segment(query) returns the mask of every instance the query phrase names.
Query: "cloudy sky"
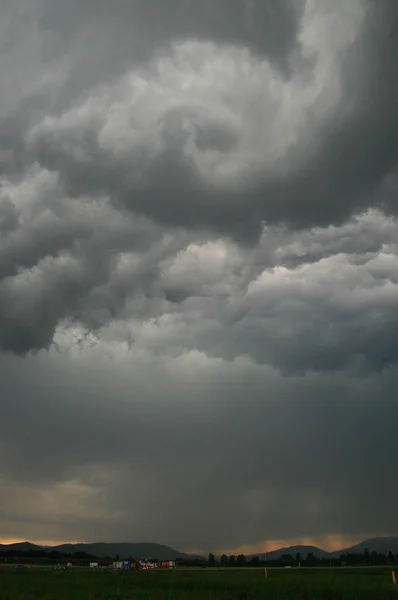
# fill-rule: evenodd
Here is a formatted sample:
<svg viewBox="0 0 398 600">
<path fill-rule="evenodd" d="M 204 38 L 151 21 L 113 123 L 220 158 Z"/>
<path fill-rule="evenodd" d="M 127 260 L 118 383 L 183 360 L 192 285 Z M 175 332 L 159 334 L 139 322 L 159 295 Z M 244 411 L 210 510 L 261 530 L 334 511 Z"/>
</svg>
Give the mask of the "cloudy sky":
<svg viewBox="0 0 398 600">
<path fill-rule="evenodd" d="M 373 535 L 398 533 L 396 506 L 398 336 L 398 71 L 397 0 L 62 0 L 0 0 L 0 350 L 0 541 L 154 541 L 185 550 L 256 550 L 291 541 L 312 541 L 331 548 Z"/>
</svg>

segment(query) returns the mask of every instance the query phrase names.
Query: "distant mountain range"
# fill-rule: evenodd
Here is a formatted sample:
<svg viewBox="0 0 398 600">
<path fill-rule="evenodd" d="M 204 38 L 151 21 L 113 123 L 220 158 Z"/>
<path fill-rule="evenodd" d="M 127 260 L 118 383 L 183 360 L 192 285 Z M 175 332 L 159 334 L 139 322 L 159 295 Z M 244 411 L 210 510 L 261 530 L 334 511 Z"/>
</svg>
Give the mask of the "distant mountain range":
<svg viewBox="0 0 398 600">
<path fill-rule="evenodd" d="M 357 544 L 349 548 L 342 551 L 332 553 L 333 556 L 337 557 L 344 553 L 363 553 L 366 548 L 370 553 L 375 552 L 387 555 L 390 551 L 394 554 L 398 554 L 398 537 L 380 537 L 378 538 L 374 538 L 368 539 Z"/>
<path fill-rule="evenodd" d="M 165 560 L 181 559 L 190 560 L 197 558 L 203 558 L 202 556 L 183 553 L 164 545 L 153 543 L 93 543 L 65 544 L 54 546 L 40 546 L 26 541 L 12 544 L 0 544 L 0 552 L 13 550 L 26 552 L 35 550 L 43 552 L 50 552 L 54 551 L 65 554 L 73 554 L 78 551 L 100 558 L 121 556 L 119 557 L 153 557 Z M 394 554 L 398 554 L 398 537 L 381 537 L 366 540 L 356 545 L 333 552 L 329 552 L 314 546 L 307 546 L 299 545 L 281 548 L 267 553 L 253 554 L 246 557 L 257 556 L 261 558 L 267 557 L 268 560 L 276 560 L 286 553 L 294 557 L 299 553 L 304 560 L 310 552 L 318 559 L 327 558 L 337 558 L 343 554 L 363 554 L 366 548 L 370 553 L 375 552 L 387 555 L 390 551 Z"/>
<path fill-rule="evenodd" d="M 121 557 L 152 557 L 164 560 L 187 559 L 203 558 L 197 555 L 193 555 L 179 552 L 167 546 L 150 542 L 146 543 L 91 543 L 65 544 L 53 546 L 42 546 L 26 542 L 20 542 L 11 544 L 0 544 L 0 552 L 10 551 L 10 550 L 26 552 L 32 551 L 57 552 L 64 554 L 73 554 L 76 552 L 83 552 L 89 555 L 101 558 L 109 557 L 114 558 L 117 554 Z"/>
<path fill-rule="evenodd" d="M 267 553 L 254 554 L 249 556 L 258 556 L 263 559 L 265 556 L 270 560 L 276 560 L 285 554 L 289 554 L 295 557 L 299 552 L 303 560 L 309 553 L 313 553 L 315 557 L 319 559 L 326 558 L 338 558 L 343 554 L 363 554 L 366 548 L 370 553 L 374 552 L 386 555 L 391 551 L 394 554 L 398 554 L 398 537 L 381 537 L 368 539 L 353 546 L 332 552 L 328 552 L 315 546 L 307 546 L 299 545 L 281 548 Z"/>
<path fill-rule="evenodd" d="M 304 560 L 309 553 L 313 553 L 315 557 L 319 559 L 323 558 L 327 558 L 331 555 L 328 552 L 314 546 L 296 545 L 295 546 L 285 547 L 272 551 L 265 553 L 260 553 L 249 555 L 248 558 L 255 557 L 257 556 L 261 559 L 273 560 L 277 560 L 283 555 L 288 554 L 294 557 L 299 553 Z"/>
</svg>

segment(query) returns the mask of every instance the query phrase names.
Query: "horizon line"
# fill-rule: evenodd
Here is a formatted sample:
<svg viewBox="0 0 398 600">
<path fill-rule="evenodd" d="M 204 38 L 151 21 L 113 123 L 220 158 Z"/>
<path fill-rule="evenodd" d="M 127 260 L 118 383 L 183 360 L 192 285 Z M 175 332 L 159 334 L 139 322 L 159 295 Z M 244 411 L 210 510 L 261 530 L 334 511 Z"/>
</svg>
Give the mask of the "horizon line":
<svg viewBox="0 0 398 600">
<path fill-rule="evenodd" d="M 331 553 L 346 549 L 369 540 L 386 539 L 392 537 L 397 537 L 397 535 L 384 533 L 382 534 L 369 534 L 355 535 L 331 534 L 324 536 L 304 536 L 299 538 L 277 539 L 244 544 L 231 548 L 225 549 L 218 549 L 211 551 L 200 548 L 191 547 L 183 550 L 177 550 L 173 547 L 163 543 L 155 542 L 98 541 L 94 542 L 86 541 L 49 541 L 51 540 L 39 541 L 20 540 L 13 538 L 0 538 L 0 545 L 9 545 L 27 543 L 42 547 L 55 547 L 65 545 L 117 544 L 155 544 L 161 546 L 166 546 L 174 550 L 183 554 L 192 554 L 205 555 L 209 553 L 217 555 L 227 554 L 228 555 L 234 554 L 253 555 L 267 553 L 298 546 L 311 546 L 324 552 Z"/>
</svg>

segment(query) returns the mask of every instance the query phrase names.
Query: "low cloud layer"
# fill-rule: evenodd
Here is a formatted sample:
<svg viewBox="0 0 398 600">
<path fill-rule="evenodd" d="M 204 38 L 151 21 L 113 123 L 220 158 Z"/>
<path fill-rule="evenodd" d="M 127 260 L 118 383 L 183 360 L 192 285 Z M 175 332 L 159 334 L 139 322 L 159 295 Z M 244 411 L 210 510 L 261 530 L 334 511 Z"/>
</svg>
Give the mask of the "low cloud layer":
<svg viewBox="0 0 398 600">
<path fill-rule="evenodd" d="M 7 85 L 0 112 L 0 370 L 3 404 L 0 469 L 2 489 L 0 530 L 5 538 L 159 541 L 183 548 L 223 549 L 264 540 L 394 532 L 391 500 L 397 491 L 390 475 L 397 446 L 393 433 L 397 371 L 398 225 L 396 214 L 398 130 L 397 74 L 394 61 L 398 48 L 391 29 L 398 11 L 394 1 L 296 2 L 168 2 L 116 2 L 112 7 L 87 0 L 77 3 L 16 0 L 0 8 L 5 37 L 0 76 Z"/>
<path fill-rule="evenodd" d="M 349 535 L 390 531 L 394 518 L 393 498 L 397 492 L 393 471 L 396 447 L 394 428 L 397 410 L 393 394 L 397 383 L 395 371 L 359 381 L 342 376 L 306 376 L 302 378 L 283 378 L 267 367 L 254 366 L 247 358 L 229 362 L 211 360 L 203 354 L 191 353 L 176 359 L 133 353 L 131 361 L 107 358 L 104 352 L 76 351 L 75 358 L 66 362 L 58 356 L 25 359 L 23 381 L 19 378 L 20 358 L 2 361 L 2 381 L 11 381 L 4 390 L 10 406 L 2 423 L 2 474 L 9 487 L 2 497 L 2 535 L 46 539 L 160 540 L 182 548 L 228 548 L 267 539 L 322 535 L 341 531 Z M 10 433 L 18 428 L 18 440 Z"/>
</svg>

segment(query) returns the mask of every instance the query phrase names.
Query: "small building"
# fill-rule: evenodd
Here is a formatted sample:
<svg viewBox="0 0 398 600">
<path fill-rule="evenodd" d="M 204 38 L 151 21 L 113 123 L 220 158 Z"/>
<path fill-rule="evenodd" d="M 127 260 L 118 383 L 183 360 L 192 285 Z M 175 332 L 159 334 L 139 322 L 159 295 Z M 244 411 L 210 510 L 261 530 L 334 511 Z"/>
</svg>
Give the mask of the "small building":
<svg viewBox="0 0 398 600">
<path fill-rule="evenodd" d="M 162 569 L 163 568 L 175 568 L 175 561 L 173 560 L 170 560 L 166 561 L 162 561 L 160 565 Z"/>
</svg>

